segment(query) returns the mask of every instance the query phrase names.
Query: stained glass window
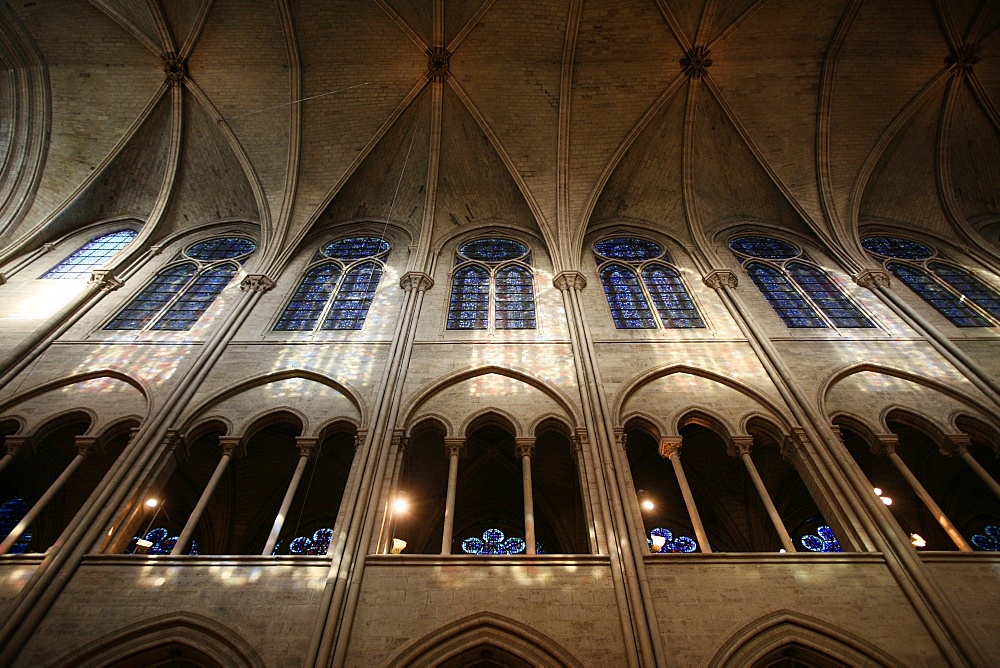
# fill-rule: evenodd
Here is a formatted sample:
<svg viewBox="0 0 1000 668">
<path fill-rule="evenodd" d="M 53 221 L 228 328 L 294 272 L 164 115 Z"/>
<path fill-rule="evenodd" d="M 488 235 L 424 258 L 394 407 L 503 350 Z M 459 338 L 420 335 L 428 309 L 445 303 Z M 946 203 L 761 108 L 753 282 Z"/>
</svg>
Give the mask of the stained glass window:
<svg viewBox="0 0 1000 668">
<path fill-rule="evenodd" d="M 752 235 L 734 238 L 729 243 L 730 248 L 743 265 L 746 272 L 788 328 L 825 328 L 831 326 L 842 328 L 873 328 L 875 324 L 843 292 L 825 272 L 805 258 L 797 247 L 786 241 L 769 237 Z"/>
<path fill-rule="evenodd" d="M 903 238 L 887 236 L 874 236 L 861 239 L 862 246 L 881 260 L 886 268 L 957 327 L 991 327 L 1000 322 L 1000 294 L 964 268 L 938 259 L 936 251 L 927 245 Z"/>
<path fill-rule="evenodd" d="M 671 531 L 661 527 L 650 530 L 650 537 L 647 541 L 651 550 L 655 550 L 652 537 L 656 536 L 664 538 L 664 542 L 663 547 L 658 550 L 658 553 L 692 553 L 697 551 L 697 544 L 695 540 L 687 536 L 679 536 L 675 537 Z"/>
<path fill-rule="evenodd" d="M 179 536 L 170 536 L 168 529 L 161 527 L 148 530 L 143 538 L 152 544 L 145 548 L 144 553 L 148 555 L 169 555 L 178 540 Z M 134 536 L 125 550 L 125 554 L 130 554 L 143 553 L 143 548 L 138 544 L 140 537 Z M 198 555 L 197 544 L 192 539 L 185 553 L 189 555 Z"/>
<path fill-rule="evenodd" d="M 477 240 L 464 244 L 458 249 L 446 328 L 453 330 L 496 329 L 534 329 L 536 324 L 533 283 L 530 261 L 529 249 L 523 244 L 514 240 L 490 238 Z"/>
<path fill-rule="evenodd" d="M 682 281 L 679 271 L 671 265 L 663 247 L 651 241 L 636 238 L 616 237 L 599 241 L 593 246 L 601 279 L 616 328 L 622 329 L 685 328 L 702 328 L 704 324 Z"/>
<path fill-rule="evenodd" d="M 526 545 L 523 539 L 515 537 L 507 537 L 500 529 L 490 528 L 482 533 L 482 538 L 472 537 L 464 539 L 461 544 L 461 548 L 465 553 L 483 555 L 506 555 L 519 554 L 525 551 Z"/>
<path fill-rule="evenodd" d="M 975 534 L 971 537 L 971 541 L 974 546 L 980 550 L 987 551 L 1000 551 L 1000 526 L 994 525 L 987 525 L 981 534 Z"/>
<path fill-rule="evenodd" d="M 27 503 L 20 497 L 12 497 L 0 505 L 0 540 L 7 537 L 16 526 L 23 519 L 30 509 Z M 29 526 L 22 533 L 20 537 L 9 550 L 9 554 L 21 554 L 25 552 L 30 544 L 33 534 Z"/>
<path fill-rule="evenodd" d="M 312 536 L 299 536 L 292 539 L 289 543 L 287 553 L 293 555 L 322 556 L 327 554 L 334 535 L 333 528 L 321 528 L 313 532 Z M 281 543 L 278 543 L 272 551 L 272 555 L 277 555 L 284 552 Z"/>
<path fill-rule="evenodd" d="M 327 244 L 318 255 L 313 265 L 306 273 L 274 327 L 278 331 L 314 331 L 321 324 L 320 330 L 362 330 L 384 270 L 383 263 L 391 247 L 388 241 L 380 237 L 357 236 L 341 239 Z"/>
<path fill-rule="evenodd" d="M 800 539 L 801 545 L 811 552 L 842 552 L 842 549 L 833 531 L 829 526 L 824 525 L 816 527 L 816 534 L 809 534 L 803 535 Z"/>
<path fill-rule="evenodd" d="M 225 237 L 212 239 L 194 244 L 178 254 L 173 263 L 163 270 L 105 326 L 105 330 L 154 330 L 185 331 L 190 329 L 210 306 L 237 273 L 256 246 L 252 240 L 239 237 Z"/>
<path fill-rule="evenodd" d="M 126 246 L 137 236 L 137 232 L 130 230 L 122 230 L 102 235 L 86 243 L 44 274 L 41 278 L 46 279 L 73 279 L 90 278 L 92 271 L 102 266 Z"/>
</svg>

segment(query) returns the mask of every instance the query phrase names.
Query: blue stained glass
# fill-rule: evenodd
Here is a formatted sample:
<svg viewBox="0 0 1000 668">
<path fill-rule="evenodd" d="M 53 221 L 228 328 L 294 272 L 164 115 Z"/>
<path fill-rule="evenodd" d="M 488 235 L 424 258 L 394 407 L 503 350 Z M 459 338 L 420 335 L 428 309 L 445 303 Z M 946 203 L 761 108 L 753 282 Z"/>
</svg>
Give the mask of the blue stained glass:
<svg viewBox="0 0 1000 668">
<path fill-rule="evenodd" d="M 843 551 L 834 533 L 830 527 L 825 525 L 817 527 L 816 534 L 808 534 L 801 537 L 799 542 L 808 550 L 814 552 L 823 552 L 827 553 Z"/>
<path fill-rule="evenodd" d="M 20 497 L 12 497 L 0 505 L 0 540 L 7 537 L 11 532 L 30 510 L 28 504 Z M 29 527 L 22 532 L 20 537 L 9 550 L 9 554 L 23 554 L 28 548 L 34 534 Z"/>
<path fill-rule="evenodd" d="M 377 237 L 349 237 L 331 243 L 324 247 L 323 254 L 331 258 L 350 261 L 379 256 L 389 251 L 391 245 L 385 239 Z"/>
<path fill-rule="evenodd" d="M 528 270 L 523 267 L 515 265 L 500 269 L 496 275 L 495 302 L 495 328 L 500 329 L 535 329 L 535 313 L 532 276 Z"/>
<path fill-rule="evenodd" d="M 688 536 L 680 536 L 674 537 L 671 531 L 665 528 L 659 527 L 650 530 L 650 536 L 659 536 L 665 538 L 665 543 L 658 553 L 691 553 L 697 550 L 697 542 Z M 652 538 L 646 540 L 652 549 Z"/>
<path fill-rule="evenodd" d="M 880 236 L 872 236 L 861 240 L 861 244 L 867 251 L 890 258 L 915 260 L 928 259 L 935 254 L 931 248 L 923 244 L 898 237 Z"/>
<path fill-rule="evenodd" d="M 291 555 L 300 555 L 321 556 L 327 554 L 335 532 L 330 528 L 322 528 L 317 530 L 311 536 L 300 536 L 293 539 L 289 542 L 288 553 Z M 272 551 L 271 555 L 278 555 L 282 543 L 278 543 Z"/>
<path fill-rule="evenodd" d="M 169 555 L 178 540 L 179 536 L 169 536 L 168 529 L 160 527 L 149 530 L 143 538 L 153 544 L 145 550 L 145 554 L 152 555 Z M 124 551 L 127 554 L 134 554 L 140 551 L 138 546 L 139 536 L 135 536 L 131 540 L 129 544 Z M 197 555 L 198 553 L 196 541 L 191 540 L 185 554 L 192 555 Z"/>
<path fill-rule="evenodd" d="M 382 274 L 382 266 L 376 262 L 370 261 L 356 266 L 347 272 L 324 322 L 322 330 L 360 330 L 364 323 Z"/>
<path fill-rule="evenodd" d="M 923 270 L 912 266 L 890 261 L 886 266 L 892 273 L 933 307 L 958 327 L 988 327 L 993 325 L 977 313 Z"/>
<path fill-rule="evenodd" d="M 137 236 L 137 232 L 130 230 L 121 230 L 100 236 L 86 243 L 44 274 L 41 278 L 46 279 L 74 279 L 89 278 L 93 270 L 102 266 L 115 255 L 124 248 Z"/>
<path fill-rule="evenodd" d="M 338 264 L 329 262 L 313 268 L 307 272 L 274 328 L 279 331 L 311 331 L 315 328 L 326 305 L 334 291 L 341 273 L 341 268 Z"/>
<path fill-rule="evenodd" d="M 158 330 L 184 331 L 190 329 L 229 283 L 238 270 L 236 266 L 228 263 L 213 268 L 198 275 L 194 281 L 153 325 L 151 329 Z"/>
<path fill-rule="evenodd" d="M 140 330 L 145 328 L 154 318 L 189 282 L 197 269 L 192 262 L 169 267 L 156 276 L 150 284 L 145 288 L 113 319 L 105 326 L 105 330 Z"/>
<path fill-rule="evenodd" d="M 501 530 L 494 528 L 485 530 L 481 539 L 475 537 L 467 538 L 461 542 L 462 550 L 468 554 L 489 555 L 505 555 L 518 554 L 524 552 L 526 545 L 524 539 L 513 537 L 507 538 Z"/>
<path fill-rule="evenodd" d="M 256 245 L 252 240 L 238 237 L 226 237 L 207 240 L 196 244 L 187 249 L 186 255 L 191 258 L 208 262 L 239 257 L 249 254 L 255 250 Z"/>
<path fill-rule="evenodd" d="M 940 262 L 930 262 L 928 267 L 934 274 L 960 293 L 995 317 L 1000 318 L 1000 295 L 977 278 L 970 272 L 957 266 Z"/>
<path fill-rule="evenodd" d="M 994 525 L 987 525 L 982 534 L 974 534 L 971 538 L 972 544 L 979 549 L 985 551 L 1000 551 L 1000 526 Z"/>
<path fill-rule="evenodd" d="M 466 259 L 489 262 L 499 262 L 521 258 L 527 255 L 529 249 L 523 244 L 514 240 L 504 239 L 494 239 L 490 238 L 473 241 L 460 246 L 458 254 Z"/>
<path fill-rule="evenodd" d="M 651 241 L 635 238 L 612 238 L 600 241 L 594 245 L 595 252 L 606 258 L 636 262 L 659 258 L 664 255 L 664 249 L 659 245 Z"/>
<path fill-rule="evenodd" d="M 848 328 L 873 328 L 874 324 L 849 300 L 824 272 L 812 266 L 799 262 L 790 262 L 786 268 L 788 273 L 813 302 L 817 306 L 830 318 L 837 327 Z"/>
<path fill-rule="evenodd" d="M 781 271 L 770 266 L 755 262 L 751 262 L 746 267 L 746 271 L 787 327 L 792 328 L 826 328 L 825 324 L 808 302 L 801 296 L 789 282 Z"/>
<path fill-rule="evenodd" d="M 786 259 L 795 257 L 799 255 L 799 250 L 793 245 L 782 240 L 761 236 L 744 236 L 732 239 L 729 243 L 729 247 L 734 251 L 748 256 L 765 259 Z"/>
<path fill-rule="evenodd" d="M 704 324 L 685 288 L 678 273 L 671 268 L 657 263 L 646 266 L 643 270 L 643 277 L 655 307 L 665 328 L 702 328 Z"/>
<path fill-rule="evenodd" d="M 453 280 L 452 292 L 447 324 L 447 329 L 486 329 L 488 322 L 489 293 L 490 275 L 486 268 L 474 264 L 460 269 L 456 271 Z"/>
<path fill-rule="evenodd" d="M 616 264 L 610 264 L 601 269 L 600 274 L 616 328 L 623 329 L 640 329 L 656 327 L 652 314 L 635 272 L 624 266 Z"/>
</svg>

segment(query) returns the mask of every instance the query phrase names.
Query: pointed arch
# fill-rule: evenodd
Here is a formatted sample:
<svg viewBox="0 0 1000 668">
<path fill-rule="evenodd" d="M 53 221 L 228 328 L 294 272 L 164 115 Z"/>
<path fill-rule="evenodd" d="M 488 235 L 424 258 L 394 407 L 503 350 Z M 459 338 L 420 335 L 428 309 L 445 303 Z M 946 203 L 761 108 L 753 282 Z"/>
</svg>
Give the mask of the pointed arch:
<svg viewBox="0 0 1000 668">
<path fill-rule="evenodd" d="M 167 645 L 183 645 L 216 659 L 222 665 L 264 668 L 265 664 L 259 654 L 250 644 L 220 621 L 189 612 L 179 611 L 144 620 L 117 630 L 63 656 L 55 665 L 70 665 L 88 668 L 113 664 L 143 652 Z"/>
<path fill-rule="evenodd" d="M 389 662 L 389 666 L 436 666 L 464 653 L 482 646 L 495 646 L 533 665 L 540 666 L 583 666 L 572 654 L 560 645 L 534 628 L 504 616 L 481 612 L 455 621 L 412 643 Z"/>
<path fill-rule="evenodd" d="M 797 645 L 847 665 L 882 665 L 886 666 L 903 665 L 900 661 L 860 637 L 821 620 L 789 610 L 783 609 L 764 616 L 744 626 L 721 647 L 708 665 L 723 668 L 749 666 L 784 646 Z"/>
</svg>

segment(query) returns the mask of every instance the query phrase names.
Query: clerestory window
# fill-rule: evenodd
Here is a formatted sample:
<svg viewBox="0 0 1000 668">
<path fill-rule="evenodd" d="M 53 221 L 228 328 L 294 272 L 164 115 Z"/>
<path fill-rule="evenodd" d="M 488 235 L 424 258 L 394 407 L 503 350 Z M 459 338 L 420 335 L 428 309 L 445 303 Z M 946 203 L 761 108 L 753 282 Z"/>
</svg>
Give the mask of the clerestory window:
<svg viewBox="0 0 1000 668">
<path fill-rule="evenodd" d="M 870 236 L 861 240 L 862 246 L 882 262 L 883 266 L 940 313 L 958 327 L 991 327 L 1000 322 L 1000 294 L 974 276 L 970 271 L 940 258 L 934 249 L 921 243 L 898 237 L 884 236 Z"/>
<path fill-rule="evenodd" d="M 42 279 L 74 279 L 89 278 L 93 270 L 101 267 L 132 241 L 137 236 L 137 232 L 133 230 L 120 230 L 96 237 L 86 243 L 41 276 Z"/>
<path fill-rule="evenodd" d="M 745 271 L 787 327 L 792 328 L 874 328 L 874 324 L 841 290 L 824 271 L 807 258 L 795 245 L 782 240 L 761 236 L 740 236 L 729 241 L 730 249 L 741 263 Z"/>
<path fill-rule="evenodd" d="M 389 242 L 379 237 L 358 236 L 341 239 L 328 244 L 316 255 L 306 273 L 275 326 L 276 331 L 360 330 L 363 326 L 384 270 L 384 263 L 391 249 Z"/>
<path fill-rule="evenodd" d="M 664 248 L 651 241 L 635 238 L 609 238 L 597 242 L 594 247 L 598 270 L 616 328 L 622 329 L 685 328 L 703 328 L 705 325 L 687 291 L 677 268 L 672 264 Z"/>
<path fill-rule="evenodd" d="M 256 243 L 244 237 L 220 237 L 196 243 L 184 249 L 136 296 L 105 326 L 104 330 L 153 330 L 186 331 L 192 327 L 239 271 L 256 248 Z"/>
<path fill-rule="evenodd" d="M 510 329 L 534 329 L 536 325 L 533 282 L 529 249 L 522 243 L 510 239 L 490 238 L 473 241 L 460 246 L 456 255 L 447 323 L 447 329 L 456 330 Z"/>
</svg>

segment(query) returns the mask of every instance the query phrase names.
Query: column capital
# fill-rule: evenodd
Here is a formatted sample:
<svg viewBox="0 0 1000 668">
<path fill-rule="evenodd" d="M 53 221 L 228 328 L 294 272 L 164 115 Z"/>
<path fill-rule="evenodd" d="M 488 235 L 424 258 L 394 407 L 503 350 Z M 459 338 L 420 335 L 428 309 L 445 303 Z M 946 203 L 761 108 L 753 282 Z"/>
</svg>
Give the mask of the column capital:
<svg viewBox="0 0 1000 668">
<path fill-rule="evenodd" d="M 877 442 L 871 448 L 873 454 L 881 456 L 888 456 L 896 453 L 899 443 L 899 437 L 894 434 L 880 434 L 876 435 Z"/>
<path fill-rule="evenodd" d="M 534 452 L 536 441 L 536 437 L 515 437 L 515 444 L 516 452 L 519 457 L 529 456 L 530 459 Z"/>
<path fill-rule="evenodd" d="M 888 273 L 879 269 L 873 270 L 864 270 L 853 276 L 852 280 L 858 285 L 873 291 L 878 287 L 887 288 L 890 286 L 890 279 Z"/>
<path fill-rule="evenodd" d="M 240 283 L 240 290 L 243 292 L 252 292 L 265 293 L 273 289 L 276 285 L 275 281 L 263 274 L 248 274 Z"/>
<path fill-rule="evenodd" d="M 51 251 L 58 245 L 54 242 L 49 242 L 42 244 L 41 249 L 42 247 L 43 253 L 47 253 Z"/>
<path fill-rule="evenodd" d="M 675 436 L 664 436 L 660 438 L 658 451 L 662 458 L 670 459 L 680 456 L 680 451 L 683 444 L 683 440 L 682 436 L 677 435 Z"/>
<path fill-rule="evenodd" d="M 180 462 L 185 460 L 188 454 L 186 441 L 183 435 L 177 429 L 168 429 L 163 436 L 160 442 L 162 447 L 172 454 Z"/>
<path fill-rule="evenodd" d="M 88 456 L 91 454 L 101 454 L 101 450 L 98 437 L 81 435 L 74 438 L 74 444 L 77 450 L 78 455 Z"/>
<path fill-rule="evenodd" d="M 461 456 L 464 452 L 466 440 L 464 437 L 446 437 L 444 440 L 445 450 L 448 457 L 457 456 Z"/>
<path fill-rule="evenodd" d="M 124 286 L 124 282 L 116 277 L 112 270 L 99 269 L 92 271 L 88 284 L 96 285 L 102 290 L 110 292 L 117 290 Z"/>
<path fill-rule="evenodd" d="M 572 440 L 572 447 L 575 452 L 580 452 L 589 442 L 589 436 L 587 430 L 584 428 L 576 428 L 573 433 Z"/>
<path fill-rule="evenodd" d="M 356 453 L 364 443 L 366 439 L 368 433 L 368 429 L 358 429 L 355 435 L 354 442 L 354 450 Z"/>
<path fill-rule="evenodd" d="M 408 449 L 409 439 L 405 434 L 405 430 L 401 429 L 396 429 L 392 431 L 391 442 L 392 447 L 398 452 L 404 452 Z"/>
<path fill-rule="evenodd" d="M 4 438 L 6 454 L 12 456 L 31 454 L 33 450 L 30 436 L 21 436 L 9 435 Z"/>
<path fill-rule="evenodd" d="M 433 279 L 426 273 L 416 271 L 412 271 L 404 274 L 400 277 L 399 284 L 401 288 L 405 291 L 415 290 L 423 292 L 431 289 L 434 285 Z"/>
<path fill-rule="evenodd" d="M 219 445 L 222 455 L 228 455 L 234 458 L 241 458 L 245 453 L 245 449 L 242 437 L 232 436 L 221 436 L 219 439 Z"/>
<path fill-rule="evenodd" d="M 750 455 L 754 442 L 753 436 L 747 435 L 736 435 L 730 437 L 729 443 L 727 448 L 729 456 L 734 457 L 746 455 Z"/>
<path fill-rule="evenodd" d="M 625 432 L 624 427 L 620 426 L 614 426 L 613 429 L 614 437 L 616 442 L 622 450 L 627 450 L 627 435 Z"/>
<path fill-rule="evenodd" d="M 304 437 L 300 436 L 295 438 L 296 449 L 299 457 L 306 457 L 311 459 L 318 454 L 319 450 L 318 445 L 319 441 L 319 437 Z"/>
<path fill-rule="evenodd" d="M 564 271 L 557 274 L 553 277 L 553 286 L 560 291 L 567 291 L 571 289 L 580 290 L 586 287 L 587 283 L 586 279 L 580 271 Z"/>
<path fill-rule="evenodd" d="M 708 286 L 714 289 L 718 290 L 724 287 L 735 288 L 738 286 L 738 277 L 734 272 L 727 270 L 714 270 L 703 276 L 703 282 Z"/>
<path fill-rule="evenodd" d="M 810 442 L 803 428 L 795 426 L 791 428 L 789 435 L 784 438 L 780 446 L 780 453 L 785 460 L 794 463 L 800 455 L 801 451 L 805 449 Z"/>
<path fill-rule="evenodd" d="M 944 443 L 939 449 L 942 454 L 946 456 L 960 456 L 966 453 L 971 445 L 972 438 L 966 434 L 946 434 Z"/>
</svg>

